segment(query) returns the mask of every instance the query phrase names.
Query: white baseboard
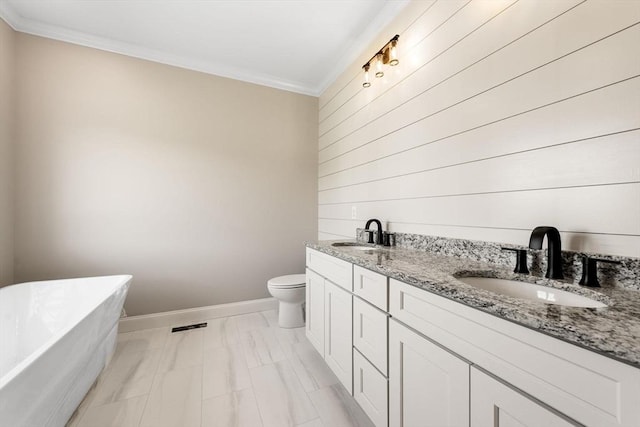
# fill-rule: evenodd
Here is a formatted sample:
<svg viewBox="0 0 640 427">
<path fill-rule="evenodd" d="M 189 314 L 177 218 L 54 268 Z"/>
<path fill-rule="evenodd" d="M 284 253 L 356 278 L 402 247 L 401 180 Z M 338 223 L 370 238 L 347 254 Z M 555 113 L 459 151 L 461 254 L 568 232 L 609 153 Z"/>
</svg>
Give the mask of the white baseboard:
<svg viewBox="0 0 640 427">
<path fill-rule="evenodd" d="M 266 298 L 253 300 L 188 309 L 157 313 L 146 315 L 123 317 L 119 322 L 119 333 L 162 327 L 186 325 L 190 323 L 199 322 L 210 319 L 250 313 L 275 309 L 278 307 L 278 301 L 274 298 Z"/>
</svg>

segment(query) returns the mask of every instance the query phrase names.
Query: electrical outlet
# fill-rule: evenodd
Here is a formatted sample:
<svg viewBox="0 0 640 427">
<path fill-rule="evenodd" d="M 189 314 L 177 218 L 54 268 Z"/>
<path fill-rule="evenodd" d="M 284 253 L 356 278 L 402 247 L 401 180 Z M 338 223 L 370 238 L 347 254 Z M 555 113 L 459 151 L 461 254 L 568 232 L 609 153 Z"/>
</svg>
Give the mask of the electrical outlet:
<svg viewBox="0 0 640 427">
<path fill-rule="evenodd" d="M 357 208 L 356 206 L 352 206 L 351 209 L 351 219 L 353 220 L 357 219 Z"/>
</svg>

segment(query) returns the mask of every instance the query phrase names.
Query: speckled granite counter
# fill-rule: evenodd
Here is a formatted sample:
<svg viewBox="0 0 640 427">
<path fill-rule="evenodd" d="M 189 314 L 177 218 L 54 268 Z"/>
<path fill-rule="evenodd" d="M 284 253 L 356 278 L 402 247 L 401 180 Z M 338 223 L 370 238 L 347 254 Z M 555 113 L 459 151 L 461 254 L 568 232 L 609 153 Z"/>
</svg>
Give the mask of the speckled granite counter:
<svg viewBox="0 0 640 427">
<path fill-rule="evenodd" d="M 334 247 L 331 241 L 307 242 L 307 247 L 317 250 L 452 300 L 612 358 L 640 369 L 640 291 L 613 287 L 594 290 L 573 284 L 560 282 L 533 276 L 514 274 L 510 268 L 462 258 L 437 255 L 419 250 L 394 247 L 377 247 L 372 250 L 356 249 L 348 246 Z M 499 295 L 467 285 L 456 279 L 466 275 L 491 277 L 525 281 L 565 290 L 597 300 L 607 304 L 607 308 L 579 308 L 545 304 Z"/>
</svg>

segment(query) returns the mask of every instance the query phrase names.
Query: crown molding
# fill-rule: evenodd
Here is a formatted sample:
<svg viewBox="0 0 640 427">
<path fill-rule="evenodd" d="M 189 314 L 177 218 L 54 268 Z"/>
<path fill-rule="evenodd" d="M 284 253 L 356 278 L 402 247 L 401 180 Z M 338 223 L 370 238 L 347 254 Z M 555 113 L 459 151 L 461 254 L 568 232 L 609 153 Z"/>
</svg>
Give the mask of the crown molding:
<svg viewBox="0 0 640 427">
<path fill-rule="evenodd" d="M 18 26 L 23 20 L 21 16 L 17 14 L 13 8 L 6 2 L 0 1 L 0 19 L 4 20 L 13 30 L 18 31 Z"/>
<path fill-rule="evenodd" d="M 272 76 L 252 72 L 243 69 L 173 54 L 166 52 L 84 33 L 27 19 L 21 16 L 6 2 L 0 2 L 0 17 L 16 31 L 42 37 L 137 58 L 232 79 L 315 97 L 319 96 L 319 89 L 299 82 L 282 79 Z"/>
<path fill-rule="evenodd" d="M 139 45 L 127 43 L 43 23 L 38 21 L 27 19 L 17 13 L 10 3 L 0 1 L 0 17 L 16 31 L 42 37 L 146 60 L 232 79 L 315 97 L 319 97 L 330 84 L 351 65 L 376 36 L 397 14 L 410 0 L 391 0 L 382 8 L 376 19 L 372 21 L 356 40 L 349 45 L 332 70 L 320 83 L 314 86 L 297 81 L 281 79 L 273 76 L 252 72 L 248 70 L 203 60 L 173 54 L 159 50 L 147 48 Z"/>
</svg>

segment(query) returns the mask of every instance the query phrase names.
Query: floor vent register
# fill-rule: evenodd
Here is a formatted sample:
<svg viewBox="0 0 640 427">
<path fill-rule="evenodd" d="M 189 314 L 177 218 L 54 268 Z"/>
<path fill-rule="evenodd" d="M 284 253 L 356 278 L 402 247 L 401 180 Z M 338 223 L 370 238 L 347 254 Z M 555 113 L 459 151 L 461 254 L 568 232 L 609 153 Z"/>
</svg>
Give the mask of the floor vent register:
<svg viewBox="0 0 640 427">
<path fill-rule="evenodd" d="M 175 327 L 171 330 L 172 333 L 177 332 L 185 331 L 194 329 L 203 328 L 207 326 L 206 322 L 202 323 L 200 323 L 183 326 Z"/>
</svg>

